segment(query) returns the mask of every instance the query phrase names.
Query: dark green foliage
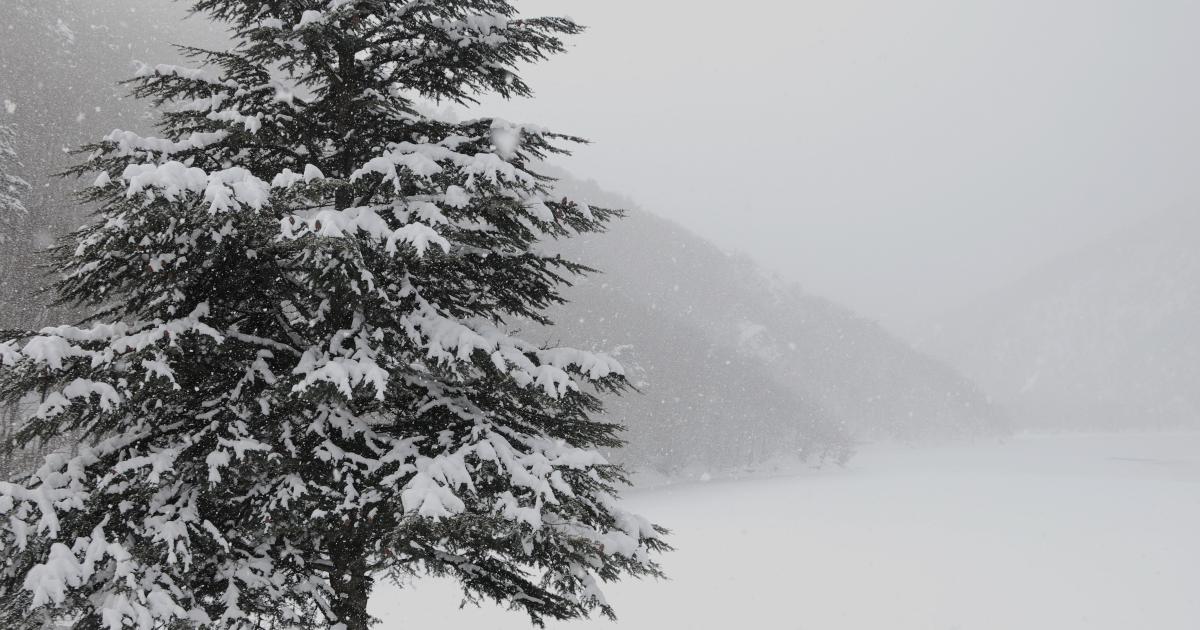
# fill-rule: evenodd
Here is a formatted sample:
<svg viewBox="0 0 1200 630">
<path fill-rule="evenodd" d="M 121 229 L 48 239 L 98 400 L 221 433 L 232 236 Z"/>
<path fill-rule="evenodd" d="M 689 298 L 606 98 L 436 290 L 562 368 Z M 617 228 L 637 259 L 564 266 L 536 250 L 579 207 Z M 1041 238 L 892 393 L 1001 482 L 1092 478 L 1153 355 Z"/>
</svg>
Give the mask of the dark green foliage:
<svg viewBox="0 0 1200 630">
<path fill-rule="evenodd" d="M 597 609 L 612 615 L 597 586 L 625 575 L 659 575 L 651 554 L 666 548 L 658 528 L 615 505 L 624 474 L 593 451 L 619 446 L 618 425 L 597 419 L 600 394 L 625 388 L 621 366 L 604 355 L 532 345 L 513 335 L 522 323 L 548 324 L 542 310 L 561 301 L 557 291 L 587 267 L 539 251 L 539 241 L 601 230 L 617 213 L 562 198 L 531 166 L 576 138 L 493 120 L 445 121 L 422 114 L 425 100 L 469 102 L 483 94 L 528 95 L 515 66 L 556 53 L 579 27 L 565 18 L 518 19 L 507 2 L 401 2 L 377 0 L 238 2 L 204 0 L 193 8 L 232 25 L 238 44 L 232 51 L 187 50 L 204 70 L 147 66 L 134 82 L 135 94 L 162 108 L 161 139 L 121 131 L 86 149 L 90 158 L 72 173 L 97 179 L 83 197 L 98 208 L 95 220 L 54 251 L 61 302 L 95 313 L 80 325 L 0 334 L 0 403 L 36 395 L 41 402 L 17 438 L 25 445 L 76 435 L 81 446 L 0 489 L 0 609 L 33 611 L 7 628 L 37 628 L 54 619 L 74 619 L 81 629 L 116 623 L 138 627 L 367 628 L 366 602 L 375 579 L 429 574 L 454 576 L 470 598 L 493 599 L 527 611 L 533 621 L 575 618 Z"/>
</svg>

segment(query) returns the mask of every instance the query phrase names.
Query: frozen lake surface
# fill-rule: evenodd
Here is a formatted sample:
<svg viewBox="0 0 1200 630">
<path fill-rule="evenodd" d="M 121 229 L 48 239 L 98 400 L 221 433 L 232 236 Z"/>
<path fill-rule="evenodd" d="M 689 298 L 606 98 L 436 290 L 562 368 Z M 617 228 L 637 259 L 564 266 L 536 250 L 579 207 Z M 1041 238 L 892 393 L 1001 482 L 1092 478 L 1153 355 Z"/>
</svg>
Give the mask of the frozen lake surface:
<svg viewBox="0 0 1200 630">
<path fill-rule="evenodd" d="M 603 620 L 548 625 L 552 628 L 679 629 L 932 630 L 1101 629 L 1153 628 L 1159 630 L 1200 628 L 1200 434 L 1027 436 L 996 442 L 924 448 L 868 447 L 847 466 L 783 477 L 679 485 L 628 492 L 628 505 L 674 530 L 670 540 L 678 549 L 663 560 L 670 581 L 629 582 L 609 586 L 606 592 L 621 618 L 616 624 Z M 459 595 L 449 583 L 426 579 L 403 591 L 382 586 L 373 603 L 382 628 L 517 629 L 530 627 L 524 616 L 492 607 L 458 609 Z"/>
</svg>

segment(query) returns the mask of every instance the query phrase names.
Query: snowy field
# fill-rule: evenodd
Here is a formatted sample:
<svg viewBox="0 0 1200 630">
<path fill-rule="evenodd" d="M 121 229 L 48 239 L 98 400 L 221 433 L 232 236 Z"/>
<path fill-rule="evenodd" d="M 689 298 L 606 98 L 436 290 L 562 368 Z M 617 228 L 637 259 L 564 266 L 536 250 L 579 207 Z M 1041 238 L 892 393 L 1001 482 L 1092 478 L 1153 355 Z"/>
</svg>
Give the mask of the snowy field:
<svg viewBox="0 0 1200 630">
<path fill-rule="evenodd" d="M 996 443 L 934 448 L 869 448 L 846 467 L 777 478 L 678 485 L 629 493 L 630 506 L 675 530 L 671 540 L 678 550 L 664 561 L 672 580 L 611 585 L 607 594 L 621 618 L 616 624 L 601 620 L 555 625 L 551 628 L 679 629 L 932 630 L 1200 629 L 1200 434 L 1097 436 L 1028 436 Z M 457 610 L 458 594 L 448 583 L 426 580 L 405 591 L 383 590 L 372 603 L 385 628 L 518 629 L 530 627 L 523 616 L 494 608 Z"/>
</svg>

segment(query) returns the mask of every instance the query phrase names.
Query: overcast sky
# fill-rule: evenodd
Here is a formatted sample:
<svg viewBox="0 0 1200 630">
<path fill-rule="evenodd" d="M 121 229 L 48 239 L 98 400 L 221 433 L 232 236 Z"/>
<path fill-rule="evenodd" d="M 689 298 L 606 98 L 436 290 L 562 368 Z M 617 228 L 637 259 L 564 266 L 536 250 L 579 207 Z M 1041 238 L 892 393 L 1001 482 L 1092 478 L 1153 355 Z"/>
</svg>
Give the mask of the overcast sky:
<svg viewBox="0 0 1200 630">
<path fill-rule="evenodd" d="M 636 198 L 640 205 L 683 223 L 729 249 L 749 252 L 769 267 L 902 332 L 917 332 L 942 313 L 1027 273 L 1043 262 L 1159 210 L 1196 202 L 1200 145 L 1200 2 L 1172 0 L 1006 0 L 874 2 L 855 0 L 704 2 L 647 2 L 643 0 L 522 0 L 523 12 L 566 14 L 591 27 L 568 54 L 528 71 L 537 99 L 488 108 L 514 120 L 536 122 L 590 137 L 597 142 L 568 163 L 572 171 Z"/>
</svg>

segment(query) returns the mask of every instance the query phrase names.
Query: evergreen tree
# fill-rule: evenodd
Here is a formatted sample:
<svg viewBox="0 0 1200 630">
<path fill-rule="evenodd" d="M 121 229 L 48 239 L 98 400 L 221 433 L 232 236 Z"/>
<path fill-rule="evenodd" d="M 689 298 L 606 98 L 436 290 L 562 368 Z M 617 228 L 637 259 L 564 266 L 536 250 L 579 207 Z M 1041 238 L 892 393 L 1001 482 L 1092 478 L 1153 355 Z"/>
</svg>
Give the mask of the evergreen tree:
<svg viewBox="0 0 1200 630">
<path fill-rule="evenodd" d="M 15 149 L 15 132 L 12 126 L 0 122 L 0 246 L 9 243 L 14 238 L 19 220 L 27 213 L 22 199 L 29 188 L 29 184 L 15 173 L 22 168 Z"/>
<path fill-rule="evenodd" d="M 162 107 L 161 138 L 117 130 L 95 145 L 75 174 L 98 177 L 82 196 L 97 207 L 97 219 L 54 252 L 60 300 L 95 313 L 78 325 L 0 334 L 0 402 L 38 393 L 40 404 L 18 434 L 24 445 L 74 435 L 78 448 L 48 456 L 39 468 L 0 487 L 0 626 L 20 630 L 67 622 L 78 628 L 368 628 L 367 600 L 375 579 L 435 575 L 455 577 L 471 600 L 494 600 L 528 612 L 532 620 L 577 618 L 596 611 L 612 616 L 598 586 L 626 575 L 660 575 L 653 554 L 667 548 L 656 525 L 622 510 L 614 498 L 625 477 L 595 450 L 619 446 L 618 425 L 598 420 L 601 394 L 625 387 L 621 367 L 606 355 L 536 345 L 517 336 L 520 325 L 542 324 L 561 287 L 588 268 L 540 251 L 539 242 L 602 229 L 617 213 L 560 197 L 532 165 L 576 138 L 487 118 L 453 123 L 423 113 L 426 101 L 472 103 L 481 95 L 527 96 L 515 66 L 556 54 L 580 27 L 563 18 L 520 19 L 504 0 L 193 0 L 192 7 L 230 25 L 238 44 L 230 51 L 187 50 L 199 67 L 147 66 L 138 73 L 134 93 Z"/>
</svg>

